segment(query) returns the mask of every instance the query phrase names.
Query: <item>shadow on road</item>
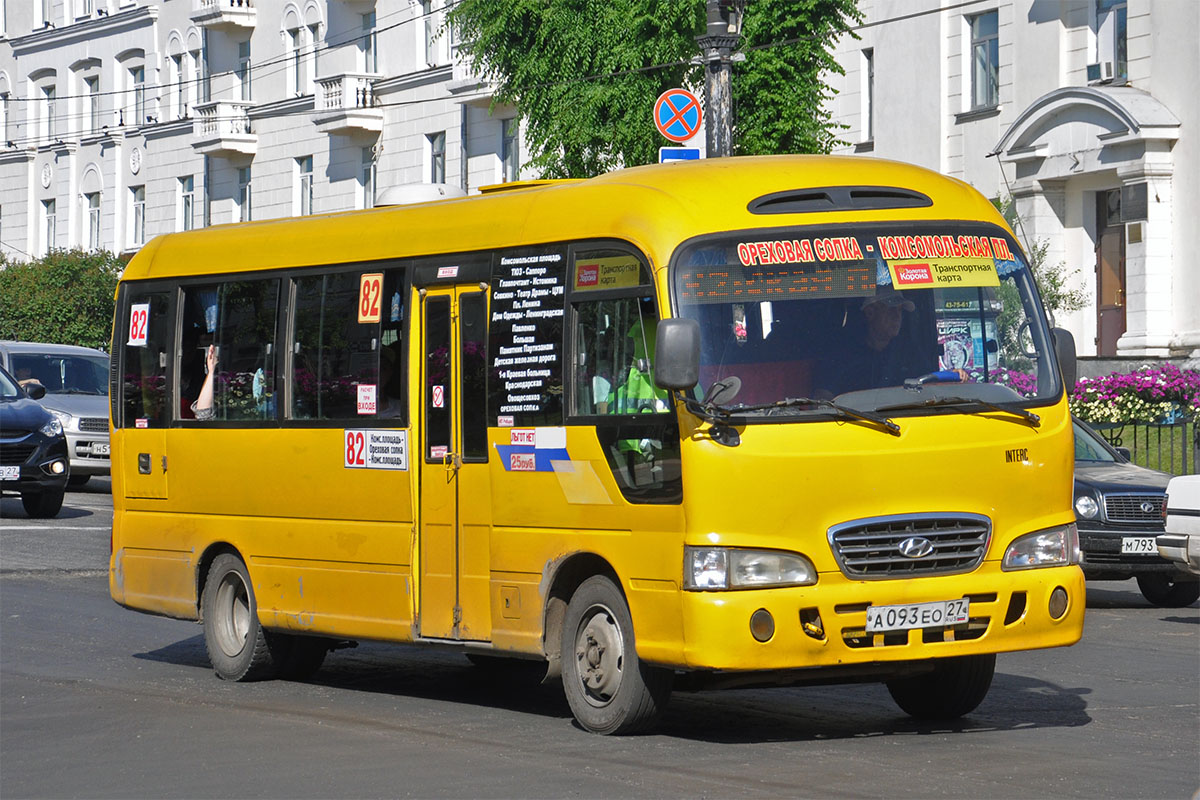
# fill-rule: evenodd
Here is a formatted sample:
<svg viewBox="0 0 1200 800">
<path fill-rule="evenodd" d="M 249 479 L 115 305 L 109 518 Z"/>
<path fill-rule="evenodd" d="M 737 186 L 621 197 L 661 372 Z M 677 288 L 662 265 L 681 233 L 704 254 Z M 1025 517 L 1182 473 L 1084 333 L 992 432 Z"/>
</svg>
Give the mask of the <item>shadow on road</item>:
<svg viewBox="0 0 1200 800">
<path fill-rule="evenodd" d="M 1070 688 L 1022 676 L 997 673 L 987 699 L 974 713 L 952 723 L 930 723 L 909 718 L 897 709 L 883 685 L 869 684 L 797 688 L 749 689 L 690 693 L 676 691 L 654 735 L 717 743 L 747 743 L 828 740 L 949 733 L 983 733 L 1032 728 L 1069 728 L 1090 724 L 1085 697 L 1091 689 Z M 402 645 L 370 644 L 332 652 L 310 683 L 325 688 L 463 704 L 559 719 L 572 717 L 558 681 L 540 684 L 544 666 L 533 662 L 478 666 L 467 661 L 460 652 Z M 194 636 L 157 650 L 136 654 L 136 658 L 210 670 L 202 636 Z"/>
</svg>

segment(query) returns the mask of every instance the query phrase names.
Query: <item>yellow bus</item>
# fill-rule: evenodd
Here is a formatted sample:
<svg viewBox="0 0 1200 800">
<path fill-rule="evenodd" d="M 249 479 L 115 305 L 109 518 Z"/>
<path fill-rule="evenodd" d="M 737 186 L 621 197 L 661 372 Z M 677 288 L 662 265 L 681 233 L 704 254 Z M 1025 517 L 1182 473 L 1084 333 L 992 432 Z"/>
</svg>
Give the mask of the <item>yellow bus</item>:
<svg viewBox="0 0 1200 800">
<path fill-rule="evenodd" d="M 1049 329 L 1025 255 L 992 205 L 966 184 L 909 165 L 863 158 L 773 156 L 639 167 L 584 180 L 495 187 L 474 198 L 218 227 L 155 238 L 127 266 L 119 286 L 112 361 L 113 531 L 109 590 L 121 606 L 201 623 L 214 672 L 224 680 L 309 677 L 336 644 L 364 640 L 452 646 L 481 664 L 498 657 L 544 660 L 583 729 L 613 734 L 649 727 L 676 688 L 882 681 L 903 710 L 920 718 L 953 718 L 974 710 L 989 690 L 997 652 L 1070 645 L 1081 637 L 1085 602 L 1071 502 L 1073 444 L 1062 370 L 1073 371 L 1074 344 Z"/>
</svg>

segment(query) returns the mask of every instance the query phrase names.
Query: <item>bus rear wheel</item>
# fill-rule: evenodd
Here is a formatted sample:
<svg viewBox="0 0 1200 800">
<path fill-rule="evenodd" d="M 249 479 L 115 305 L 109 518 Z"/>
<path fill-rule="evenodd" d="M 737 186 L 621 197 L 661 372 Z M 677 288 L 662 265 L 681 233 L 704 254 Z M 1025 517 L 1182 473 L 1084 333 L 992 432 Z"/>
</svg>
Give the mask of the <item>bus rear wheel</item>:
<svg viewBox="0 0 1200 800">
<path fill-rule="evenodd" d="M 932 671 L 912 677 L 886 682 L 889 692 L 899 707 L 908 714 L 919 719 L 938 720 L 952 720 L 971 712 L 982 702 L 988 691 L 994 675 L 995 654 L 985 654 L 941 659 L 937 660 Z"/>
<path fill-rule="evenodd" d="M 581 583 L 570 600 L 564 620 L 562 644 L 562 676 L 565 694 L 577 723 L 589 731 L 602 734 L 628 734 L 647 728 L 658 718 L 670 697 L 672 674 L 668 671 L 641 663 L 636 652 L 631 615 L 621 591 L 607 577 L 595 576 Z"/>
<path fill-rule="evenodd" d="M 273 677 L 276 669 L 265 633 L 258 621 L 256 602 L 248 570 L 240 557 L 225 552 L 215 558 L 210 568 L 202 597 L 203 626 L 206 649 L 215 672 L 221 679 L 235 681 L 250 681 Z"/>
</svg>

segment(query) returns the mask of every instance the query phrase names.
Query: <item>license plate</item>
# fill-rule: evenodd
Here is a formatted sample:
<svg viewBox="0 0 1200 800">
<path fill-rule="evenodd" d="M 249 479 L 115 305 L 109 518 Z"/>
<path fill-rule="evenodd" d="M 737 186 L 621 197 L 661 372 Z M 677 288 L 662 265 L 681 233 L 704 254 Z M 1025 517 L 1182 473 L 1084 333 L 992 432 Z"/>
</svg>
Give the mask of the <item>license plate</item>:
<svg viewBox="0 0 1200 800">
<path fill-rule="evenodd" d="M 1156 538 L 1152 537 L 1123 537 L 1121 545 L 1121 554 L 1157 554 Z"/>
<path fill-rule="evenodd" d="M 93 455 L 100 456 L 110 456 L 110 445 L 107 443 L 93 443 L 91 451 Z"/>
<path fill-rule="evenodd" d="M 967 622 L 969 618 L 969 601 L 965 598 L 952 600 L 902 605 L 872 606 L 867 608 L 866 632 L 871 633 L 932 627 L 942 627 Z"/>
<path fill-rule="evenodd" d="M 20 466 L 0 466 L 0 480 L 19 480 L 19 476 Z"/>
</svg>

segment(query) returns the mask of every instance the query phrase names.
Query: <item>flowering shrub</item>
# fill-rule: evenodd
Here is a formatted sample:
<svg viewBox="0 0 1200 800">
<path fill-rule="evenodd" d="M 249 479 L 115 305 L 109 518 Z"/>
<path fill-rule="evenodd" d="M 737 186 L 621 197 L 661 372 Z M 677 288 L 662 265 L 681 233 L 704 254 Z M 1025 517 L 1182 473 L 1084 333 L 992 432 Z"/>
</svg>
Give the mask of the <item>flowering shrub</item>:
<svg viewBox="0 0 1200 800">
<path fill-rule="evenodd" d="M 1005 386 L 1024 397 L 1029 397 L 1037 394 L 1037 383 L 1036 374 L 1000 367 L 989 370 L 987 374 L 987 382 Z M 981 383 L 985 381 L 985 373 L 979 369 L 973 369 L 968 372 L 969 378 L 972 382 Z"/>
<path fill-rule="evenodd" d="M 1190 370 L 1182 370 L 1170 363 L 1164 363 L 1160 366 L 1144 366 L 1131 373 L 1114 373 L 1094 379 L 1082 378 L 1077 381 L 1070 403 L 1071 412 L 1085 421 L 1102 423 L 1149 422 L 1175 422 L 1181 417 L 1195 417 L 1200 410 L 1200 373 Z"/>
</svg>

